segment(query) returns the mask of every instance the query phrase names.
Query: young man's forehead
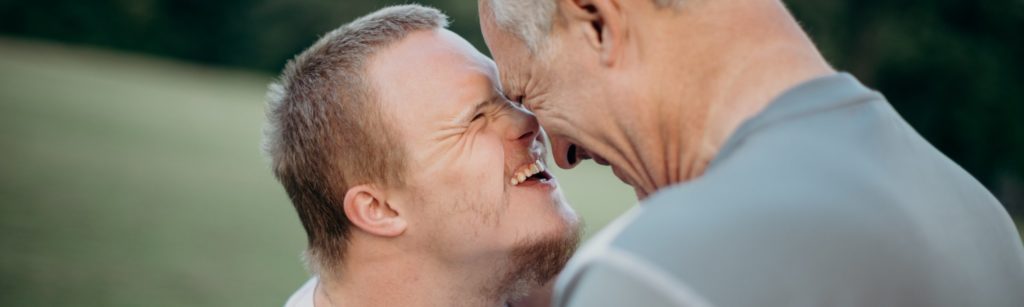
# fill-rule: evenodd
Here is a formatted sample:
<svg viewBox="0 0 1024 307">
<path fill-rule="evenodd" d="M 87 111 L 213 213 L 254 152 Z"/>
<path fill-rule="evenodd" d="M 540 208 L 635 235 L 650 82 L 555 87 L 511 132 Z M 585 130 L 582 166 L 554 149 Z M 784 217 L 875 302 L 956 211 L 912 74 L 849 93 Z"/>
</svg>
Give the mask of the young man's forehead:
<svg viewBox="0 0 1024 307">
<path fill-rule="evenodd" d="M 398 81 L 413 81 L 404 79 L 421 79 L 427 81 L 443 81 L 456 78 L 465 77 L 470 74 L 482 74 L 492 78 L 497 75 L 497 69 L 492 61 L 459 36 L 445 29 L 429 31 L 421 31 L 411 34 L 403 40 L 376 54 L 369 65 L 369 72 L 383 83 L 392 83 Z"/>
<path fill-rule="evenodd" d="M 399 117 L 414 122 L 421 123 L 425 120 L 452 119 L 482 101 L 492 99 L 498 89 L 497 70 L 493 62 L 456 34 L 444 29 L 430 31 L 422 31 L 415 33 L 376 55 L 369 69 L 380 96 L 389 109 L 399 112 Z"/>
</svg>

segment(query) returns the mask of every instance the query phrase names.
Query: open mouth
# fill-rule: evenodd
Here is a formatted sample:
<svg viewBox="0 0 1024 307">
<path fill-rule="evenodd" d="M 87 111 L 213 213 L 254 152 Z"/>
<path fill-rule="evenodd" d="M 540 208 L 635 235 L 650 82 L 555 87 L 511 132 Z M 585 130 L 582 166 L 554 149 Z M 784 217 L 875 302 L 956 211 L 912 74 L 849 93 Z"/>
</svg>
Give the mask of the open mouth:
<svg viewBox="0 0 1024 307">
<path fill-rule="evenodd" d="M 592 160 L 597 164 L 605 166 L 609 166 L 609 162 L 602 157 L 594 154 L 583 148 L 578 145 L 570 143 L 566 151 L 566 160 L 569 165 L 575 165 L 580 162 L 584 160 Z"/>
<path fill-rule="evenodd" d="M 520 167 L 512 176 L 509 183 L 514 186 L 533 181 L 539 181 L 541 182 L 549 180 L 553 178 L 546 170 L 546 168 L 540 160 L 536 160 L 531 163 Z"/>
<path fill-rule="evenodd" d="M 566 157 L 566 161 L 571 165 L 573 165 L 577 163 L 577 148 L 575 144 L 570 144 L 567 151 Z"/>
</svg>

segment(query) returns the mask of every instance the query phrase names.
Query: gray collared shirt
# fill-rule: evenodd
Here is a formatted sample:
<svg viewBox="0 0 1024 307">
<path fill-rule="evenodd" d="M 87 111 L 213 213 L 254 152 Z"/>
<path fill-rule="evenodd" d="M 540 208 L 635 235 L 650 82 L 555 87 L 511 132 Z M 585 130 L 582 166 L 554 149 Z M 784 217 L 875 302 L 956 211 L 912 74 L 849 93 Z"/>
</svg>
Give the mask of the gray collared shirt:
<svg viewBox="0 0 1024 307">
<path fill-rule="evenodd" d="M 813 79 L 786 92 L 735 131 L 702 177 L 657 192 L 597 235 L 572 259 L 556 284 L 555 306 L 1024 306 L 1024 246 L 1006 210 L 979 182 L 926 141 L 898 115 L 882 95 L 867 88 L 847 73 Z"/>
</svg>

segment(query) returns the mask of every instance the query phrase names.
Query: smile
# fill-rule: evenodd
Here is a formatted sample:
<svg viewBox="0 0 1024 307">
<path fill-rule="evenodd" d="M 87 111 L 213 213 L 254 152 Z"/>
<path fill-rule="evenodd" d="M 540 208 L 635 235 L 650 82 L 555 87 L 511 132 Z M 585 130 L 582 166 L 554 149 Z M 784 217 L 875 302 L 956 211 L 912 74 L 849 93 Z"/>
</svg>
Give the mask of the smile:
<svg viewBox="0 0 1024 307">
<path fill-rule="evenodd" d="M 546 171 L 546 168 L 540 160 L 536 160 L 531 163 L 520 167 L 516 172 L 514 172 L 510 180 L 510 184 L 514 186 L 530 180 L 548 180 L 552 178 Z"/>
</svg>

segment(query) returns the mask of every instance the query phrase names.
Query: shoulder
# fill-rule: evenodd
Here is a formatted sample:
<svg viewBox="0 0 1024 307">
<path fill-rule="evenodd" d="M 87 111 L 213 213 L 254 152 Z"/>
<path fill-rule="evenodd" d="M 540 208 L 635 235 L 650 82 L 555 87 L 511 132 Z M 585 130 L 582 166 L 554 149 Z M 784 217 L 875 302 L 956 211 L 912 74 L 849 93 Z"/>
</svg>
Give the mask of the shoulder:
<svg viewBox="0 0 1024 307">
<path fill-rule="evenodd" d="M 876 250 L 916 231 L 907 222 L 910 218 L 896 206 L 888 205 L 894 202 L 891 191 L 848 184 L 844 187 L 825 184 L 814 185 L 813 177 L 801 178 L 777 178 L 774 185 L 763 184 L 767 179 L 753 179 L 728 177 L 729 185 L 719 181 L 697 181 L 688 186 L 679 186 L 653 196 L 644 203 L 644 212 L 633 219 L 631 225 L 619 233 L 611 245 L 651 258 L 657 263 L 711 263 L 746 260 L 754 255 L 784 257 L 791 256 L 806 259 L 811 255 L 810 250 L 826 251 L 831 248 L 860 247 Z M 686 255 L 686 261 L 677 260 L 680 255 Z"/>
<path fill-rule="evenodd" d="M 315 291 L 318 281 L 317 277 L 313 277 L 306 282 L 294 293 L 289 297 L 284 306 L 287 307 L 314 307 L 314 299 Z"/>
<path fill-rule="evenodd" d="M 650 197 L 608 232 L 603 231 L 584 248 L 559 280 L 556 301 L 561 306 L 575 306 L 578 300 L 615 300 L 615 296 L 636 297 L 642 305 L 665 306 L 681 305 L 706 306 L 710 304 L 734 306 L 756 306 L 764 300 L 786 300 L 792 289 L 810 289 L 845 279 L 860 282 L 889 271 L 915 267 L 912 256 L 901 247 L 899 231 L 893 231 L 894 224 L 855 206 L 829 202 L 827 198 L 800 196 L 764 196 L 756 191 L 677 188 Z"/>
<path fill-rule="evenodd" d="M 555 296 L 553 302 L 555 306 L 626 306 L 631 305 L 656 306 L 711 306 L 689 289 L 683 282 L 670 275 L 666 274 L 654 264 L 625 250 L 619 249 L 612 244 L 621 233 L 633 225 L 633 221 L 644 213 L 644 208 L 634 207 L 596 235 L 575 255 L 557 280 Z"/>
</svg>

